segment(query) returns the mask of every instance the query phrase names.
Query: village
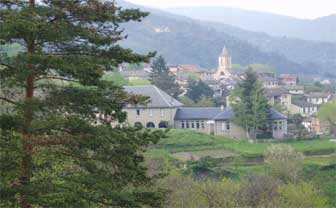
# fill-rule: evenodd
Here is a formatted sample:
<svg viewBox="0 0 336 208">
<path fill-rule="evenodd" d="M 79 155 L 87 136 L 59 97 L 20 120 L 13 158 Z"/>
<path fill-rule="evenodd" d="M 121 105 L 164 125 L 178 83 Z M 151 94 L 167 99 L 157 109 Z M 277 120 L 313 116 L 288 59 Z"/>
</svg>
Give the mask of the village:
<svg viewBox="0 0 336 208">
<path fill-rule="evenodd" d="M 203 69 L 197 66 L 189 64 L 184 64 L 173 66 L 168 66 L 169 73 L 175 76 L 177 84 L 180 86 L 182 96 L 187 93 L 188 85 L 191 79 L 200 80 L 211 88 L 213 92 L 213 99 L 217 100 L 216 106 L 203 106 L 201 107 L 189 106 L 167 94 L 164 89 L 160 89 L 156 86 L 150 85 L 145 85 L 125 86 L 126 91 L 133 94 L 139 94 L 150 97 L 151 101 L 148 105 L 136 106 L 129 105 L 126 109 L 128 117 L 126 122 L 130 125 L 144 126 L 148 128 L 187 128 L 213 135 L 222 135 L 234 138 L 244 138 L 245 132 L 233 123 L 233 113 L 230 107 L 230 95 L 240 81 L 244 79 L 246 69 L 233 69 L 232 58 L 225 46 L 218 57 L 218 68 L 213 70 Z M 294 74 L 276 74 L 276 72 L 266 69 L 250 68 L 257 76 L 264 89 L 264 93 L 272 107 L 271 111 L 272 129 L 272 138 L 284 139 L 285 138 L 296 138 L 301 136 L 312 137 L 330 134 L 330 124 L 326 121 L 322 121 L 318 116 L 319 109 L 324 104 L 332 101 L 336 93 L 325 89 L 314 91 L 308 89 L 305 85 L 301 84 L 298 76 Z M 151 64 L 145 64 L 142 69 L 134 70 L 127 69 L 127 65 L 120 65 L 119 70 L 120 74 L 130 81 L 139 80 L 150 80 L 151 72 Z M 322 86 L 324 84 L 331 84 L 331 80 L 324 80 L 316 83 Z"/>
</svg>

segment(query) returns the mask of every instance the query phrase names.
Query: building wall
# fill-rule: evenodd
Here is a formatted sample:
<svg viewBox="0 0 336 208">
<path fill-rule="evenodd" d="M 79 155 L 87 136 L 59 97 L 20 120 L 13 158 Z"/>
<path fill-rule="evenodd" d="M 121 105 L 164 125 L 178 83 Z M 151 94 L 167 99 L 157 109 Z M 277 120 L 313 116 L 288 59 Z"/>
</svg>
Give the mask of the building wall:
<svg viewBox="0 0 336 208">
<path fill-rule="evenodd" d="M 174 125 L 174 119 L 176 112 L 177 108 L 134 108 L 130 109 L 125 109 L 125 112 L 127 112 L 127 118 L 126 123 L 133 127 L 136 122 L 141 122 L 142 126 L 146 126 L 148 122 L 153 122 L 155 126 L 155 128 L 158 128 L 160 122 L 164 121 L 168 122 L 168 127 L 173 127 Z M 137 115 L 137 110 L 139 110 L 141 115 Z"/>
<path fill-rule="evenodd" d="M 215 135 L 222 136 L 224 136 L 232 138 L 246 138 L 246 134 L 244 129 L 236 125 L 229 121 L 216 121 L 215 124 Z M 228 127 L 230 128 L 227 128 Z"/>
<path fill-rule="evenodd" d="M 287 126 L 287 120 L 283 119 L 281 120 L 277 120 L 273 121 L 272 128 L 273 137 L 276 139 L 280 139 L 284 138 L 288 131 Z"/>
<path fill-rule="evenodd" d="M 175 126 L 173 126 L 177 129 L 191 129 L 202 133 L 211 134 L 211 128 L 210 130 L 211 125 L 208 120 L 176 120 L 175 122 Z M 196 124 L 199 123 L 199 125 Z"/>
</svg>

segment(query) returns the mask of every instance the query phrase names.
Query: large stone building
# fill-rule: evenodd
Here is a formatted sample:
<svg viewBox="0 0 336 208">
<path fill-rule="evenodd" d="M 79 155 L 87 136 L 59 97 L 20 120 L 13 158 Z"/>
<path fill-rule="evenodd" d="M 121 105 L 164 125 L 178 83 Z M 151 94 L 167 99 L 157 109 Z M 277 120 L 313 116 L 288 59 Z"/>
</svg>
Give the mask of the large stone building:
<svg viewBox="0 0 336 208">
<path fill-rule="evenodd" d="M 155 86 L 151 85 L 144 85 L 142 86 L 125 86 L 124 88 L 128 93 L 138 95 L 142 95 L 150 98 L 150 102 L 145 105 L 127 105 L 125 109 L 128 115 L 127 118 L 127 123 L 132 126 L 144 126 L 150 128 L 165 128 L 174 126 L 174 119 L 176 112 L 179 107 L 184 105 Z"/>
<path fill-rule="evenodd" d="M 169 127 L 183 129 L 189 129 L 214 135 L 222 136 L 226 136 L 234 138 L 242 138 L 246 137 L 246 131 L 232 122 L 234 113 L 232 109 L 228 108 L 203 107 L 195 108 L 183 107 L 183 104 L 156 87 L 151 85 L 144 86 L 126 86 L 125 89 L 128 93 L 150 97 L 150 102 L 145 105 L 127 105 L 125 109 L 128 115 L 126 122 L 127 125 L 136 126 L 144 126 L 148 128 L 165 128 Z M 270 131 L 274 138 L 283 138 L 287 133 L 287 117 L 284 115 L 272 109 L 270 111 Z"/>
</svg>

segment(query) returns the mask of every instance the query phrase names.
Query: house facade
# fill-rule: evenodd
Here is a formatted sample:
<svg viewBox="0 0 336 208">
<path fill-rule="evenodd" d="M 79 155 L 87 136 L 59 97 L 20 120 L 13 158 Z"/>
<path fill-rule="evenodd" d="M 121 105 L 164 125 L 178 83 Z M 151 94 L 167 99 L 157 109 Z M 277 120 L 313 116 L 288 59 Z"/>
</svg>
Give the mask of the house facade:
<svg viewBox="0 0 336 208">
<path fill-rule="evenodd" d="M 151 85 L 144 86 L 126 86 L 125 89 L 128 93 L 136 95 L 142 95 L 150 98 L 150 102 L 145 105 L 127 105 L 125 109 L 128 115 L 125 124 L 132 126 L 143 126 L 147 128 L 166 128 L 189 129 L 213 135 L 221 136 L 225 136 L 233 138 L 242 138 L 246 137 L 246 133 L 244 129 L 234 124 L 233 119 L 234 114 L 233 110 L 229 108 L 205 107 L 183 107 L 183 104 L 156 87 Z M 287 118 L 286 116 L 271 109 L 270 112 L 270 131 L 272 132 L 273 138 L 284 138 L 287 133 Z"/>
<path fill-rule="evenodd" d="M 150 102 L 145 105 L 127 105 L 125 109 L 124 109 L 127 113 L 127 118 L 126 123 L 131 126 L 143 126 L 149 128 L 166 128 L 175 126 L 174 119 L 176 112 L 179 107 L 183 106 L 183 104 L 167 94 L 155 86 L 151 85 L 145 85 L 141 86 L 125 86 L 124 88 L 128 93 L 136 95 L 142 95 L 150 98 Z"/>
</svg>

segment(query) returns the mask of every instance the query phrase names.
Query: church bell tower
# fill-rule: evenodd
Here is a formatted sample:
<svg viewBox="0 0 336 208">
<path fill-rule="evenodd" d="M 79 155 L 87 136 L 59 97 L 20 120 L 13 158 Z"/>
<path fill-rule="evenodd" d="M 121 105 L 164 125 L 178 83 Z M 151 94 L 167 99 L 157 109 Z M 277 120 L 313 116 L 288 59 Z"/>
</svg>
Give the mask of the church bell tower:
<svg viewBox="0 0 336 208">
<path fill-rule="evenodd" d="M 226 78 L 230 76 L 230 72 L 229 71 L 232 67 L 231 58 L 230 54 L 229 54 L 227 49 L 224 45 L 224 47 L 221 54 L 219 55 L 218 60 L 218 68 L 216 73 L 215 74 L 215 79 L 217 79 Z"/>
</svg>

